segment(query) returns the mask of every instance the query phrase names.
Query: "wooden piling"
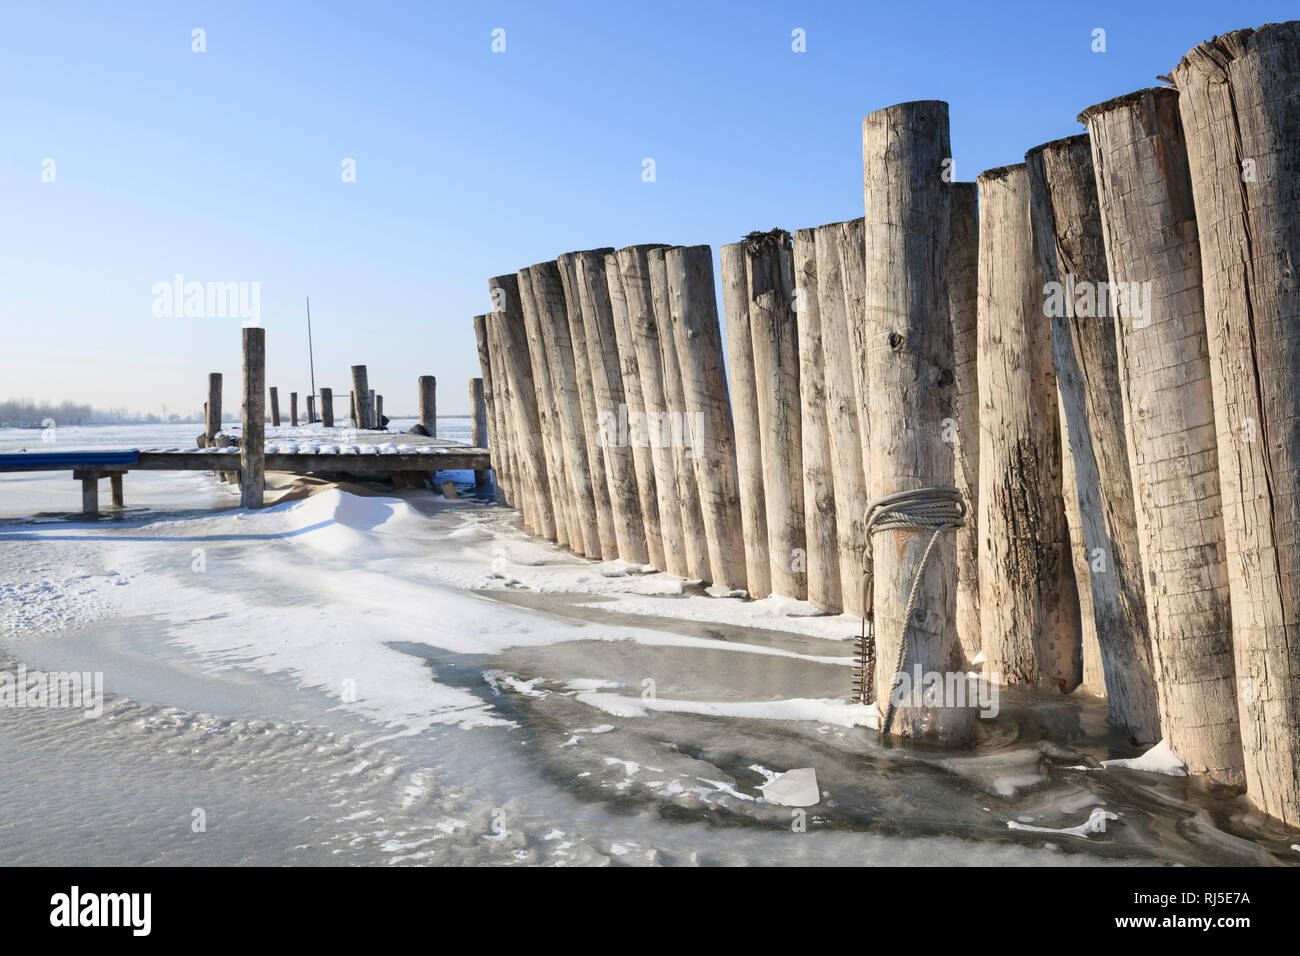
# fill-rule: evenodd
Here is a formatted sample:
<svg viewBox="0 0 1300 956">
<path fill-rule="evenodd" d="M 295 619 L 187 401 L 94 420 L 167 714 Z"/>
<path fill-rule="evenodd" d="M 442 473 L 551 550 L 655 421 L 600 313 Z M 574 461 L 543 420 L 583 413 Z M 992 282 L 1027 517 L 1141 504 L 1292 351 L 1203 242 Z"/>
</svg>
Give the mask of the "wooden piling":
<svg viewBox="0 0 1300 956">
<path fill-rule="evenodd" d="M 1300 827 L 1300 562 L 1300 281 L 1296 271 L 1300 261 L 1300 168 L 1297 164 L 1300 132 L 1300 20 L 1226 33 L 1193 48 L 1170 74 L 1177 87 L 1200 237 L 1204 297 L 1214 402 L 1238 700 L 1247 794 L 1257 806 L 1293 827 Z"/>
<path fill-rule="evenodd" d="M 490 280 L 488 287 L 497 310 L 489 314 L 489 335 L 495 333 L 500 341 L 497 352 L 502 358 L 502 379 L 510 419 L 510 445 L 518 450 L 512 459 L 517 466 L 519 497 L 534 533 L 554 541 L 556 537 L 554 505 L 550 501 L 545 444 L 541 432 L 536 390 L 532 378 L 532 367 L 518 278 L 514 275 L 501 275 Z"/>
<path fill-rule="evenodd" d="M 241 479 L 241 507 L 255 509 L 263 507 L 265 477 L 265 329 L 260 327 L 243 327 L 242 332 L 242 368 L 243 398 L 241 406 L 242 428 L 240 447 Z"/>
<path fill-rule="evenodd" d="M 865 288 L 863 314 L 865 381 L 872 395 L 866 472 L 869 497 L 875 502 L 895 494 L 954 484 L 953 448 L 942 439 L 942 422 L 951 416 L 955 396 L 951 329 L 948 319 L 948 238 L 950 193 L 942 174 L 950 160 L 947 104 L 936 100 L 900 104 L 869 114 L 863 121 Z M 877 701 L 892 711 L 892 720 L 882 722 L 882 732 L 935 739 L 948 745 L 970 737 L 975 711 L 943 698 L 936 707 L 904 693 L 892 698 L 898 673 L 962 674 L 964 661 L 955 626 L 956 556 L 952 533 L 899 528 L 875 532 L 872 539 Z M 909 595 L 916 580 L 916 609 L 909 615 Z"/>
<path fill-rule="evenodd" d="M 277 387 L 270 387 L 269 391 L 270 397 L 270 403 L 271 423 L 273 427 L 280 427 L 280 416 Z"/>
<path fill-rule="evenodd" d="M 205 407 L 206 418 L 205 435 L 209 442 L 221 431 L 222 423 L 222 373 L 213 372 L 208 375 L 208 400 Z"/>
<path fill-rule="evenodd" d="M 471 413 L 471 445 L 480 448 L 488 448 L 488 417 L 483 377 L 469 379 L 469 394 Z M 475 470 L 475 486 L 486 487 L 490 479 L 488 469 Z"/>
<path fill-rule="evenodd" d="M 722 246 L 720 252 L 724 306 L 727 332 L 726 341 L 739 487 L 742 533 L 746 559 L 746 576 L 751 597 L 762 598 L 772 593 L 771 561 L 769 551 L 758 390 L 756 385 L 751 318 L 751 298 L 745 245 L 743 241 Z"/>
<path fill-rule="evenodd" d="M 656 513 L 664 564 L 660 566 L 669 573 L 689 577 L 678 484 L 674 470 L 672 420 L 666 395 L 661 343 L 655 312 L 655 288 L 652 281 L 649 255 L 653 250 L 667 247 L 654 244 L 627 247 L 618 251 L 617 262 L 627 305 L 627 328 L 631 341 L 623 347 L 629 347 L 636 357 L 641 407 L 645 414 L 650 461 L 648 466 L 653 474 Z"/>
<path fill-rule="evenodd" d="M 605 261 L 608 249 L 576 252 L 574 261 L 592 379 L 616 538 L 620 559 L 642 565 L 649 561 L 649 552 L 641 511 L 635 464 L 624 429 L 619 427 L 626 413 L 626 402 Z"/>
<path fill-rule="evenodd" d="M 297 412 L 298 404 L 298 394 L 295 392 L 290 392 L 290 424 L 295 428 L 298 424 L 298 416 Z"/>
<path fill-rule="evenodd" d="M 1126 290 L 1114 303 L 1117 351 L 1126 408 L 1125 416 L 1142 567 L 1145 573 L 1148 621 L 1163 738 L 1191 772 L 1234 786 L 1245 782 L 1236 702 L 1228 587 L 1211 378 L 1202 295 L 1197 222 L 1175 89 L 1142 90 L 1089 108 L 1079 118 L 1089 129 L 1110 282 Z"/>
<path fill-rule="evenodd" d="M 493 380 L 500 375 L 500 359 L 493 359 L 486 314 L 473 317 L 473 324 L 482 377 L 482 395 L 487 414 L 485 423 L 487 446 L 491 452 L 493 488 L 496 502 L 501 505 L 514 504 L 513 494 L 509 493 L 509 480 L 510 466 L 504 434 L 503 415 L 503 397 Z"/>
<path fill-rule="evenodd" d="M 351 371 L 353 390 L 353 421 L 357 429 L 367 429 L 372 427 L 369 411 L 369 401 L 370 391 L 368 383 L 368 374 L 366 365 L 356 365 L 351 367 Z"/>
<path fill-rule="evenodd" d="M 366 415 L 371 429 L 379 429 L 381 426 L 381 421 L 378 414 L 379 410 L 376 390 L 372 388 L 369 391 L 369 398 L 366 410 Z"/>
<path fill-rule="evenodd" d="M 791 234 L 795 288 L 794 301 L 797 305 L 797 355 L 799 363 L 799 398 L 802 475 L 803 510 L 806 541 L 806 567 L 807 599 L 818 608 L 834 613 L 842 611 L 841 583 L 839 570 L 835 496 L 834 492 L 822 326 L 821 322 L 815 232 L 809 228 Z"/>
<path fill-rule="evenodd" d="M 1031 228 L 1028 172 L 1024 164 L 988 170 L 979 176 L 978 375 L 981 432 L 979 505 L 980 575 L 980 617 L 986 673 L 1007 684 L 1053 686 L 1068 694 L 1082 681 L 1081 624 L 1062 493 L 1060 419 L 1051 344 L 1051 326 L 1043 317 L 1043 279 Z"/>
<path fill-rule="evenodd" d="M 1141 557 L 1139 550 L 1113 313 L 1096 295 L 1109 284 L 1089 137 L 1082 135 L 1046 144 L 1026 154 L 1033 223 L 1051 326 L 1053 356 L 1069 453 L 1063 448 L 1063 484 L 1067 517 L 1078 515 L 1070 530 L 1083 624 L 1084 686 L 1094 693 L 1106 693 L 1111 719 L 1141 743 L 1160 740 L 1159 714 L 1151 657 Z"/>
<path fill-rule="evenodd" d="M 360 423 L 356 400 L 356 394 L 355 390 L 350 390 L 349 394 L 350 408 L 349 416 L 352 428 L 356 429 L 360 427 Z"/>
<path fill-rule="evenodd" d="M 317 418 L 315 406 L 315 395 L 306 395 L 306 415 L 307 423 L 310 424 L 317 422 Z"/>
<path fill-rule="evenodd" d="M 320 391 L 321 399 L 321 420 L 324 427 L 330 428 L 334 427 L 333 398 L 332 388 L 322 387 Z"/>
<path fill-rule="evenodd" d="M 715 296 L 711 249 L 706 245 L 668 248 L 664 253 L 672 326 L 681 369 L 696 481 L 701 499 L 701 510 L 707 538 L 712 584 L 729 590 L 746 589 L 744 544 L 742 539 L 734 437 Z"/>
<path fill-rule="evenodd" d="M 436 396 L 436 377 L 431 375 L 426 375 L 418 377 L 419 424 L 430 437 L 436 437 L 437 433 Z"/>
<path fill-rule="evenodd" d="M 615 339 L 626 409 L 621 419 L 626 421 L 627 442 L 631 452 L 636 478 L 639 504 L 649 563 L 662 570 L 666 568 L 664 549 L 658 509 L 655 475 L 645 412 L 645 405 L 635 345 L 632 334 L 629 313 L 629 293 L 624 283 L 617 253 L 612 252 L 605 255 L 605 271 L 609 292 Z M 648 289 L 633 290 L 636 296 L 648 296 Z M 645 303 L 638 303 L 636 307 L 643 308 Z M 644 252 L 653 246 L 646 246 Z"/>
<path fill-rule="evenodd" d="M 664 247 L 649 250 L 647 256 L 655 323 L 660 349 L 667 417 L 660 427 L 670 444 L 684 544 L 685 576 L 695 580 L 708 580 L 711 574 L 702 507 L 693 461 L 694 449 L 690 443 L 690 424 L 680 361 L 673 329 L 671 300 Z"/>
<path fill-rule="evenodd" d="M 855 353 L 851 344 L 856 330 L 862 323 L 864 271 L 863 219 L 824 225 L 815 230 L 818 308 L 823 345 L 833 493 L 835 497 L 838 562 L 844 611 L 859 617 L 866 616 L 869 605 L 870 571 L 869 543 L 866 528 L 867 496 L 861 431 L 867 426 L 868 407 L 857 399 L 854 378 Z"/>
<path fill-rule="evenodd" d="M 596 530 L 600 548 L 599 556 L 607 561 L 619 558 L 618 542 L 610 495 L 610 483 L 608 475 L 591 364 L 588 352 L 588 339 L 577 274 L 576 253 L 570 252 L 557 257 L 567 314 L 580 407 L 582 431 L 586 450 L 596 516 Z"/>
</svg>

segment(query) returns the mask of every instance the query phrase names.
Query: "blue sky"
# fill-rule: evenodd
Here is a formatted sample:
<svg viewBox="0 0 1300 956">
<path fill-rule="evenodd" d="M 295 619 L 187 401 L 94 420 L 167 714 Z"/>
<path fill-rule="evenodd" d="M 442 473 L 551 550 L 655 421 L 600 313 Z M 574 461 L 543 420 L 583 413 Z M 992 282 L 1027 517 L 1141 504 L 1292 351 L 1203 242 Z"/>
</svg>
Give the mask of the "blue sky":
<svg viewBox="0 0 1300 956">
<path fill-rule="evenodd" d="M 1156 82 L 1190 46 L 1217 33 L 1294 16 L 1293 2 L 1085 3 L 710 3 L 16 3 L 0 4 L 0 398 L 66 399 L 153 412 L 198 410 L 210 369 L 238 380 L 238 319 L 156 317 L 152 289 L 159 281 L 259 282 L 268 346 L 268 383 L 305 394 L 309 388 L 303 298 L 311 295 L 318 384 L 346 391 L 349 365 L 363 362 L 392 413 L 414 410 L 418 374 L 438 375 L 443 413 L 467 412 L 467 380 L 479 372 L 470 317 L 489 309 L 486 279 L 573 249 L 651 242 L 721 246 L 755 229 L 807 227 L 862 214 L 860 123 L 865 113 L 906 99 L 948 100 L 957 177 L 969 181 L 985 168 L 1021 161 L 1028 147 L 1083 131 L 1074 118 L 1083 107 Z M 1095 28 L 1106 30 L 1106 52 L 1091 52 Z M 806 53 L 791 51 L 794 29 L 806 31 Z M 205 30 L 206 53 L 192 52 L 194 28 Z M 655 159 L 656 181 L 642 182 L 644 158 Z M 355 160 L 356 182 L 342 181 L 343 160 Z M 505 53 L 490 49 L 496 28 L 505 30 Z M 41 181 L 45 159 L 54 159 L 54 182 Z"/>
</svg>

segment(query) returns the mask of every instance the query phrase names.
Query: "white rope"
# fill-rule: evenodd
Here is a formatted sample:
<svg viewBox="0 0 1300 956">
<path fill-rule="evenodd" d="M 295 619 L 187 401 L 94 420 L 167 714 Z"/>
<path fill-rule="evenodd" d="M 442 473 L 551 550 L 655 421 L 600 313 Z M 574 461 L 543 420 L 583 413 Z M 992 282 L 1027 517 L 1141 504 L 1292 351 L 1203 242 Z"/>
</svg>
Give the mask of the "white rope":
<svg viewBox="0 0 1300 956">
<path fill-rule="evenodd" d="M 907 631 L 917 604 L 921 582 L 935 544 L 943 531 L 954 530 L 964 525 L 967 508 L 960 490 L 950 486 L 935 486 L 890 495 L 876 500 L 869 507 L 866 520 L 868 538 L 878 532 L 894 530 L 933 531 L 918 566 L 909 594 L 899 638 L 899 648 L 894 670 L 896 676 L 904 671 L 907 648 Z M 895 712 L 893 682 L 881 721 L 880 733 L 887 733 Z M 873 616 L 875 608 L 868 608 L 868 614 Z M 874 553 L 872 561 L 874 575 Z"/>
</svg>

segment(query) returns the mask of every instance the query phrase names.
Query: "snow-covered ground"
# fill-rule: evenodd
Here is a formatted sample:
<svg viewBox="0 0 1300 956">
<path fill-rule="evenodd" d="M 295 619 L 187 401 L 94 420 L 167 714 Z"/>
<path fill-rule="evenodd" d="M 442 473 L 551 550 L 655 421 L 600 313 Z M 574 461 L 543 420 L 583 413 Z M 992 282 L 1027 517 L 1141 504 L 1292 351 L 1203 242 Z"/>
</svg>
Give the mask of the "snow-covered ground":
<svg viewBox="0 0 1300 956">
<path fill-rule="evenodd" d="M 1300 862 L 1290 835 L 1253 816 L 1241 802 L 1207 795 L 1154 758 L 1130 768 L 1100 762 L 1140 755 L 1106 728 L 1104 705 L 1089 699 L 1003 693 L 999 718 L 982 722 L 980 743 L 961 754 L 879 742 L 874 709 L 846 703 L 854 618 L 820 616 L 802 602 L 711 597 L 690 581 L 619 562 L 587 562 L 523 534 L 517 514 L 473 497 L 450 501 L 426 492 L 331 488 L 254 513 L 237 510 L 231 490 L 203 474 L 128 490 L 128 501 L 158 509 L 90 523 L 72 517 L 0 520 L 0 670 L 103 672 L 107 699 L 98 718 L 73 709 L 0 707 L 0 859 L 12 863 L 417 863 L 586 864 L 900 863 L 1067 864 Z M 57 486 L 67 476 L 28 477 L 0 485 L 0 515 Z M 817 803 L 793 808 L 770 798 L 778 775 L 791 771 L 805 802 L 812 770 Z"/>
</svg>

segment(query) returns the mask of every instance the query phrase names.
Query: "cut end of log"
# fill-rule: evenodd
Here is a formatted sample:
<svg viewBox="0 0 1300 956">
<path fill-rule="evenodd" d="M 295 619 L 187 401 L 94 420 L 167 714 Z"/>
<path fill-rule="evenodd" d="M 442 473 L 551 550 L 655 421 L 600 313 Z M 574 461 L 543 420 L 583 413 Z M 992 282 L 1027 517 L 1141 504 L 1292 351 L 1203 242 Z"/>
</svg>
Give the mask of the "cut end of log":
<svg viewBox="0 0 1300 956">
<path fill-rule="evenodd" d="M 1091 120 L 1096 117 L 1126 107 L 1135 107 L 1150 98 L 1162 96 L 1178 96 L 1177 91 L 1169 87 L 1149 87 L 1122 95 L 1089 107 L 1079 113 L 1077 118 L 1079 122 L 1085 125 L 1090 125 Z"/>
<path fill-rule="evenodd" d="M 1026 171 L 1026 163 L 1018 163 L 989 169 L 979 174 L 976 180 L 977 184 L 992 180 L 1004 180 L 1016 173 Z"/>
<path fill-rule="evenodd" d="M 1029 149 L 1025 155 L 1026 163 L 1030 162 L 1032 158 L 1047 152 L 1067 152 L 1080 146 L 1088 146 L 1090 141 L 1089 134 L 1085 133 L 1075 135 L 1054 140 Z"/>
</svg>

